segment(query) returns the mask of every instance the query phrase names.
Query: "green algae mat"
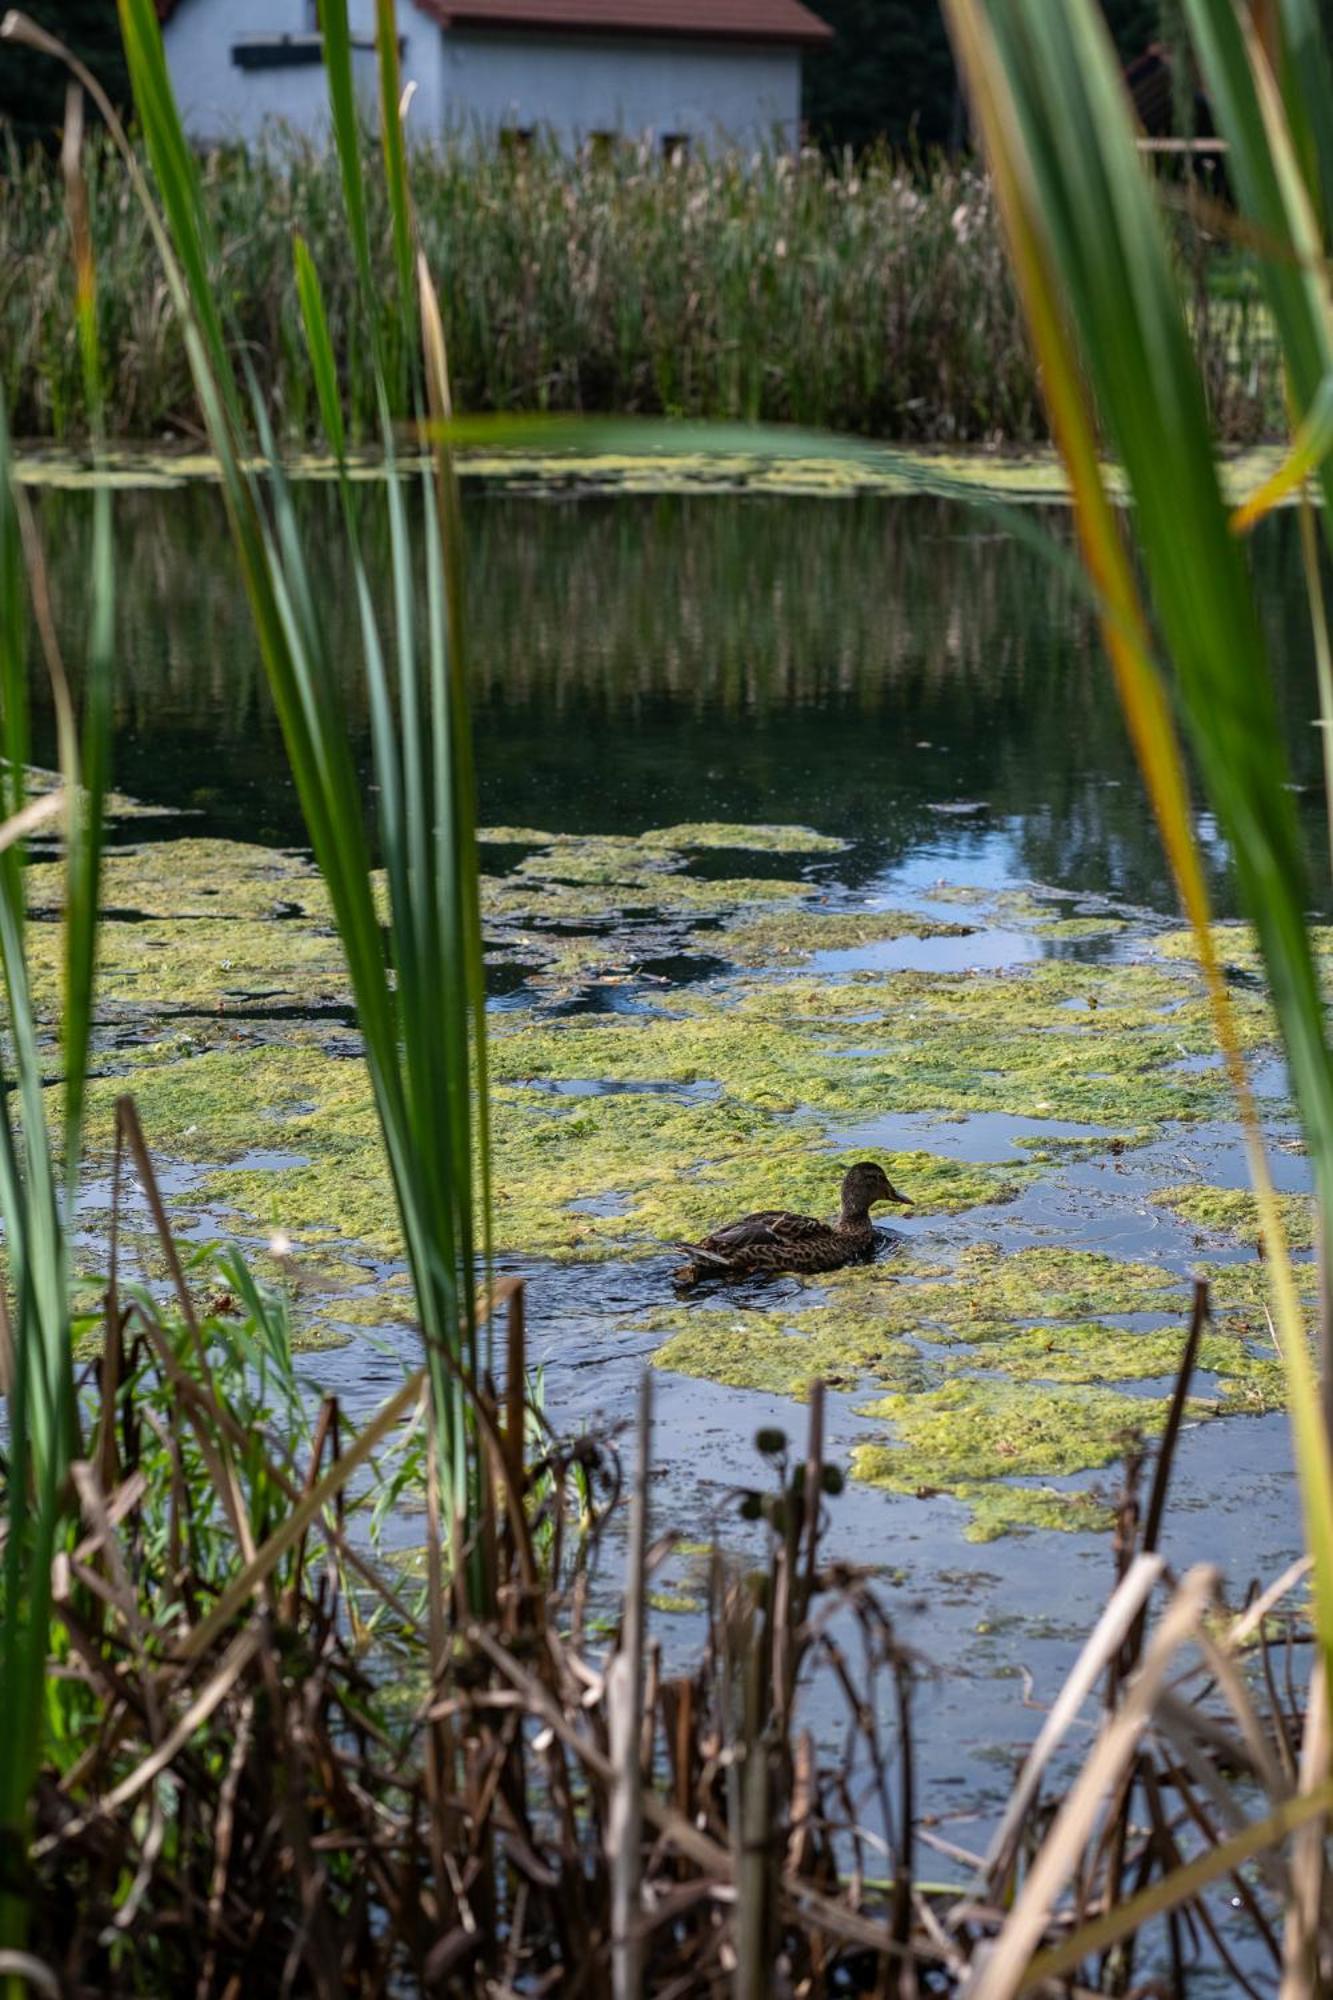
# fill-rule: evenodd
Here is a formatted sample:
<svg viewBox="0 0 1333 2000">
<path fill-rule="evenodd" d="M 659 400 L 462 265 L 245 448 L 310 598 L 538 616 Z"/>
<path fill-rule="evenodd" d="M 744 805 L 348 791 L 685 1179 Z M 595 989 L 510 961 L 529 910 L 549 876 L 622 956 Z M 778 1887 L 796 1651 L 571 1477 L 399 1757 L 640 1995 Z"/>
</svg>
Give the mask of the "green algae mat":
<svg viewBox="0 0 1333 2000">
<path fill-rule="evenodd" d="M 456 456 L 463 482 L 519 493 L 572 490 L 587 494 L 630 495 L 753 493 L 819 498 L 871 495 L 894 497 L 925 493 L 1017 503 L 1064 503 L 1069 497 L 1068 480 L 1052 449 L 947 452 L 816 439 L 778 455 L 743 449 L 743 433 L 729 426 L 727 449 L 678 450 L 664 437 L 660 449 L 631 452 L 461 449 Z M 19 454 L 16 467 L 18 483 L 40 489 L 74 491 L 98 485 L 129 491 L 170 491 L 220 478 L 217 461 L 204 451 L 116 446 L 105 452 L 98 468 L 76 451 L 39 447 Z M 1230 455 L 1221 464 L 1229 499 L 1238 504 L 1259 488 L 1282 461 L 1280 445 L 1256 445 Z M 293 453 L 283 461 L 287 477 L 315 482 L 335 480 L 340 469 L 333 457 L 315 452 Z M 349 470 L 353 480 L 374 481 L 386 477 L 385 461 L 378 455 L 353 456 Z M 401 471 L 417 470 L 425 461 L 399 459 Z M 1113 492 L 1123 488 L 1114 467 L 1107 469 Z"/>
<path fill-rule="evenodd" d="M 846 1397 L 858 1423 L 853 1474 L 903 1494 L 951 1492 L 967 1505 L 972 1535 L 1101 1524 L 1116 1460 L 1162 1424 L 1196 1268 L 1212 1278 L 1216 1315 L 1201 1354 L 1192 1417 L 1207 1422 L 1273 1407 L 1280 1397 L 1248 1195 L 1206 1171 L 1230 1119 L 1201 987 L 1178 935 L 1141 912 L 1031 888 L 996 891 L 943 881 L 896 903 L 842 886 L 840 842 L 809 828 L 697 822 L 610 838 L 504 826 L 483 832 L 485 945 L 497 1003 L 491 1018 L 496 1250 L 505 1258 L 583 1267 L 594 1300 L 609 1268 L 641 1274 L 630 1316 L 662 1368 L 744 1390 L 799 1399 L 816 1375 Z M 306 1340 L 363 1339 L 411 1317 L 387 1180 L 325 889 L 302 854 L 192 836 L 186 816 L 142 841 L 126 801 L 107 859 L 92 1133 L 105 1144 L 117 1094 L 132 1089 L 152 1146 L 178 1169 L 173 1199 L 183 1222 L 237 1235 L 293 1288 Z M 818 1279 L 673 1294 L 674 1243 L 755 1207 L 830 1212 L 844 1167 L 869 1153 L 915 1200 L 912 1223 L 872 1265 Z M 31 939 L 48 1023 L 58 1010 L 58 870 L 39 858 L 29 868 Z M 1243 929 L 1222 929 L 1242 1030 L 1256 1063 L 1274 1057 L 1273 1031 Z M 1138 1234 L 1140 1254 L 1107 1254 L 1096 1242 L 1105 1215 Z M 1309 1244 L 1308 1203 L 1286 1197 L 1295 1241 Z M 1285 1107 L 1274 1099 L 1275 1128 L 1293 1150 Z"/>
</svg>

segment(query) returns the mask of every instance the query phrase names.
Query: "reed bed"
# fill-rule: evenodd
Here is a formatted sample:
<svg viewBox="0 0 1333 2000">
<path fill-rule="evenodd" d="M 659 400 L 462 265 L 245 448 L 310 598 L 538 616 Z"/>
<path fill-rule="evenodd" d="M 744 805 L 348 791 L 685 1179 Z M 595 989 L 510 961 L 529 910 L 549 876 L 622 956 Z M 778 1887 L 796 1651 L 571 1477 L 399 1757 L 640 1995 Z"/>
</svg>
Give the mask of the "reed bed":
<svg viewBox="0 0 1333 2000">
<path fill-rule="evenodd" d="M 944 1837 L 915 1781 L 911 1714 L 925 1666 L 901 1644 L 868 1570 L 826 1560 L 823 1540 L 842 1477 L 823 1455 L 823 1391 L 813 1384 L 805 1440 L 759 1432 L 754 1473 L 708 1562 L 704 1637 L 685 1667 L 667 1665 L 651 1628 L 651 1578 L 677 1533 L 651 1517 L 651 1411 L 647 1390 L 629 1443 L 551 1437 L 526 1381 L 522 1287 L 513 1281 L 488 1294 L 507 1393 L 480 1385 L 476 1415 L 491 1443 L 489 1496 L 456 1572 L 485 1561 L 491 1611 L 472 1614 L 462 1587 L 436 1598 L 401 1521 L 431 1538 L 428 1382 L 418 1370 L 356 1438 L 332 1398 L 311 1409 L 293 1368 L 281 1300 L 255 1285 L 233 1252 L 210 1252 L 188 1273 L 170 1240 L 145 1139 L 128 1098 L 120 1106 L 118 1188 L 147 1203 L 169 1280 L 149 1291 L 111 1263 L 101 1358 L 86 1369 L 79 1402 L 89 1424 L 54 1576 L 49 1749 L 37 1777 L 26 1887 L 27 1951 L 2 1965 L 48 1995 L 673 1994 L 1007 1994 L 1022 1990 L 1184 1994 L 1196 1969 L 1220 1970 L 1245 1995 L 1275 1990 L 1299 1865 L 1265 1849 L 1324 1745 L 1308 1738 L 1309 1636 L 1296 1596 L 1304 1564 L 1234 1614 L 1207 1569 L 1172 1584 L 1157 1548 L 1205 1293 L 1185 1341 L 1173 1420 L 1151 1468 L 1131 1457 L 1120 1502 L 1107 1610 L 1046 1719 L 984 1853 Z M 1081 1763 L 1076 1738 L 1098 1693 L 1104 1713 L 1093 1757 Z M 1313 1914 L 1302 1952 L 1333 1943 Z"/>
<path fill-rule="evenodd" d="M 525 155 L 459 143 L 410 149 L 410 184 L 420 246 L 432 269 L 449 276 L 440 296 L 456 397 L 468 411 L 540 410 L 776 421 L 926 443 L 1030 444 L 1047 436 L 1046 418 L 986 179 L 966 161 L 763 157 L 664 162 L 648 148 L 566 157 L 540 146 Z M 290 139 L 263 152 L 215 151 L 202 164 L 202 202 L 213 243 L 212 285 L 241 355 L 252 365 L 275 436 L 289 446 L 309 441 L 319 428 L 289 251 L 299 228 L 321 273 L 349 427 L 355 438 L 378 435 L 373 370 L 361 338 L 357 273 L 348 259 L 337 155 Z M 88 418 L 71 322 L 71 290 L 60 179 L 46 155 L 11 151 L 0 178 L 0 386 L 17 436 L 78 441 Z M 205 430 L 169 291 L 145 220 L 107 146 L 89 147 L 88 172 L 109 430 L 124 438 L 197 437 Z M 1239 444 L 1280 430 L 1283 406 L 1270 320 L 1251 287 L 1213 296 L 1211 239 L 1182 224 L 1182 259 L 1197 295 L 1196 340 L 1220 438 Z M 392 218 L 382 175 L 366 174 L 369 234 L 385 341 L 395 340 Z"/>
</svg>

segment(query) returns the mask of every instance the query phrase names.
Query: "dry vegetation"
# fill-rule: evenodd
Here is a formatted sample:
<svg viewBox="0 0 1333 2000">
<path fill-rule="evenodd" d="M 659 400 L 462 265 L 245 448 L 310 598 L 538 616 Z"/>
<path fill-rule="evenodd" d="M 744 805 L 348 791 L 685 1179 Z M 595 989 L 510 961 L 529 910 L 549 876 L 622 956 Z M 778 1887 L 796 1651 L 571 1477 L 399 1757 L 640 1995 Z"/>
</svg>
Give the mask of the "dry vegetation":
<svg viewBox="0 0 1333 2000">
<path fill-rule="evenodd" d="M 471 411 L 545 410 L 776 421 L 905 440 L 1023 444 L 1046 436 L 1046 420 L 986 180 L 968 163 L 766 158 L 667 164 L 650 151 L 570 158 L 542 149 L 521 156 L 456 144 L 411 152 L 411 189 L 420 242 L 433 270 L 450 274 L 441 304 L 458 404 Z M 220 151 L 204 161 L 201 197 L 217 253 L 211 273 L 216 296 L 259 383 L 279 439 L 304 442 L 320 425 L 291 272 L 291 232 L 303 231 L 322 276 L 352 433 L 374 436 L 377 422 L 369 351 L 354 332 L 360 311 L 335 154 L 291 141 L 262 156 Z M 0 177 L 0 382 L 16 436 L 79 441 L 88 431 L 66 258 L 51 255 L 65 230 L 59 172 L 45 155 L 10 156 Z M 89 179 L 110 429 L 124 438 L 198 437 L 204 429 L 176 316 L 147 226 L 108 147 L 91 150 Z M 1221 436 L 1239 444 L 1281 429 L 1280 375 L 1267 312 L 1247 288 L 1224 300 L 1209 297 L 1211 254 L 1191 227 L 1181 237 L 1197 300 L 1197 341 Z M 392 228 L 382 177 L 365 177 L 385 348 L 399 350 L 391 267 Z"/>
</svg>

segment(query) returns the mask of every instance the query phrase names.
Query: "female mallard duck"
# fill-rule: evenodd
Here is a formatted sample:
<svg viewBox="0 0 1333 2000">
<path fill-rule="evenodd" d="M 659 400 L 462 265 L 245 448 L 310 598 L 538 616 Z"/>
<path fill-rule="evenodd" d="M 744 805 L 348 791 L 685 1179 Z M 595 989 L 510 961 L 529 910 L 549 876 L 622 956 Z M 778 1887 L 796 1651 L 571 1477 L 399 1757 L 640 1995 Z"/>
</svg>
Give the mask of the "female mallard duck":
<svg viewBox="0 0 1333 2000">
<path fill-rule="evenodd" d="M 869 1257 L 875 1249 L 876 1235 L 870 1216 L 871 1205 L 884 1200 L 909 1206 L 911 1199 L 895 1191 L 880 1165 L 862 1161 L 851 1168 L 843 1179 L 841 1215 L 835 1224 L 783 1211 L 755 1212 L 712 1233 L 699 1242 L 680 1244 L 691 1260 L 674 1274 L 677 1285 L 690 1286 L 705 1278 L 736 1279 L 767 1272 L 823 1273 Z"/>
</svg>

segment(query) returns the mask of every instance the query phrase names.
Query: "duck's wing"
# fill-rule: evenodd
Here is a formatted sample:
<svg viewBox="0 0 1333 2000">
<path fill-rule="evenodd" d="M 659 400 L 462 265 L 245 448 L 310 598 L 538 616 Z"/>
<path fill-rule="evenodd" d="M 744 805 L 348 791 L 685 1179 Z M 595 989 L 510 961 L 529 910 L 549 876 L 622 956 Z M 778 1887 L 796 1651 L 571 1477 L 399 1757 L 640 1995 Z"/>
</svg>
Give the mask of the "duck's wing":
<svg viewBox="0 0 1333 2000">
<path fill-rule="evenodd" d="M 712 1233 L 696 1245 L 685 1246 L 724 1260 L 744 1250 L 761 1244 L 783 1246 L 829 1234 L 829 1225 L 814 1218 L 781 1211 L 759 1211 L 746 1216 Z"/>
</svg>

